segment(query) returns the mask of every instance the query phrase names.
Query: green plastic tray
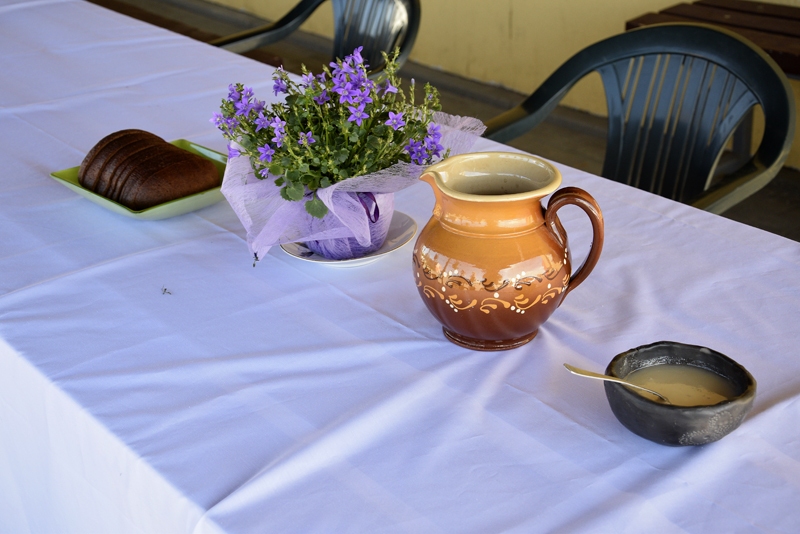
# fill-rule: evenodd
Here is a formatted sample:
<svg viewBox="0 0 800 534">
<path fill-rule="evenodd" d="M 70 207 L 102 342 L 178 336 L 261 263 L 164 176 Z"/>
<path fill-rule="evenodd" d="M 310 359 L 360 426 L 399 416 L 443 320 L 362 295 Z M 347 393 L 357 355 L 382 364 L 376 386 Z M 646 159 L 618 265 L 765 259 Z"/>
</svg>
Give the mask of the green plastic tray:
<svg viewBox="0 0 800 534">
<path fill-rule="evenodd" d="M 220 179 L 220 186 L 198 193 L 170 201 L 142 210 L 134 211 L 125 206 L 86 189 L 79 182 L 78 175 L 79 167 L 74 167 L 50 173 L 52 178 L 91 201 L 113 212 L 136 219 L 147 220 L 158 220 L 172 217 L 194 211 L 221 201 L 223 197 L 220 188 L 227 160 L 225 155 L 183 139 L 171 141 L 171 144 L 210 160 L 217 168 Z"/>
</svg>

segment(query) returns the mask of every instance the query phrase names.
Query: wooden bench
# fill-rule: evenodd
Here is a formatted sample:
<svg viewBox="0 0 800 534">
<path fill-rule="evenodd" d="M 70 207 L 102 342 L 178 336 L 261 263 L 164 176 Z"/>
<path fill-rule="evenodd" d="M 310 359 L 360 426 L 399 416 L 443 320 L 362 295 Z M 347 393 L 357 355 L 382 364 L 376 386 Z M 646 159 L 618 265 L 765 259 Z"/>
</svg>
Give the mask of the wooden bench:
<svg viewBox="0 0 800 534">
<path fill-rule="evenodd" d="M 699 0 L 692 3 L 681 3 L 655 13 L 648 13 L 626 22 L 626 31 L 649 25 L 673 22 L 698 22 L 712 24 L 738 33 L 763 49 L 782 69 L 789 78 L 800 79 L 800 8 L 791 6 L 772 4 L 746 0 Z M 733 157 L 720 164 L 719 170 L 723 173 L 733 169 L 749 158 L 752 142 L 752 114 L 742 122 L 734 135 L 731 151 Z"/>
<path fill-rule="evenodd" d="M 700 0 L 690 4 L 686 3 L 678 4 L 657 13 L 649 13 L 626 22 L 626 31 L 637 27 L 669 22 L 699 22 L 713 24 L 738 33 L 762 48 L 784 71 L 788 77 L 800 79 L 800 8 L 796 7 L 743 0 Z"/>
</svg>

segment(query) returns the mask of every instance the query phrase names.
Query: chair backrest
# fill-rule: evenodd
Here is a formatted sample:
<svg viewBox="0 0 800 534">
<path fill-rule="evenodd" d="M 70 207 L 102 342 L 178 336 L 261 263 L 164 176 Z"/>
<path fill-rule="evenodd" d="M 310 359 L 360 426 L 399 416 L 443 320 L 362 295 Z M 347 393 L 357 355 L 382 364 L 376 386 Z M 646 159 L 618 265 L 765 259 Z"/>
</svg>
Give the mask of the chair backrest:
<svg viewBox="0 0 800 534">
<path fill-rule="evenodd" d="M 333 4 L 335 33 L 334 40 L 333 59 L 346 57 L 358 47 L 363 45 L 362 56 L 367 64 L 370 77 L 378 77 L 386 65 L 381 52 L 391 53 L 399 47 L 398 65 L 402 66 L 409 56 L 417 35 L 421 18 L 420 0 L 331 0 Z M 238 53 L 245 52 L 280 41 L 298 29 L 325 0 L 302 0 L 277 22 L 214 39 L 208 43 Z"/>
<path fill-rule="evenodd" d="M 555 72 L 517 109 L 487 124 L 488 137 L 500 141 L 512 139 L 539 123 L 551 112 L 574 84 L 590 72 L 599 71 L 605 90 L 609 117 L 607 146 L 602 176 L 682 202 L 692 202 L 710 185 L 719 157 L 732 133 L 754 105 L 759 104 L 763 109 L 766 125 L 761 145 L 748 165 L 763 167 L 782 165 L 790 148 L 794 132 L 795 109 L 791 89 L 783 72 L 761 49 L 734 33 L 708 25 L 694 24 L 667 24 L 645 27 L 615 36 L 588 47 L 571 58 Z"/>
<path fill-rule="evenodd" d="M 418 31 L 421 12 L 419 0 L 332 0 L 333 4 L 335 29 L 333 57 L 343 58 L 353 52 L 356 47 L 363 46 L 362 55 L 371 73 L 378 73 L 386 65 L 381 52 L 391 53 L 397 46 L 401 49 L 397 64 L 402 65 L 410 53 Z"/>
</svg>

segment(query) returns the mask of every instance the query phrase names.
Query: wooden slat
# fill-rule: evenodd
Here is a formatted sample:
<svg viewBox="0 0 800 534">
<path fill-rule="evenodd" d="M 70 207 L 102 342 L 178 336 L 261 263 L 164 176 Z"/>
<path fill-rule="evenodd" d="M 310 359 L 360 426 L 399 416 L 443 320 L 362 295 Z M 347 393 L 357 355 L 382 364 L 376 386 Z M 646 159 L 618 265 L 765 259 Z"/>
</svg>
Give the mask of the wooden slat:
<svg viewBox="0 0 800 534">
<path fill-rule="evenodd" d="M 723 9 L 696 4 L 680 4 L 663 10 L 660 13 L 690 18 L 698 21 L 760 31 L 800 38 L 800 21 L 776 17 Z"/>
<path fill-rule="evenodd" d="M 694 3 L 697 4 L 731 10 L 770 16 L 786 19 L 800 20 L 800 8 L 792 6 L 774 4 L 745 0 L 700 0 Z"/>
<path fill-rule="evenodd" d="M 776 35 L 761 31 L 752 30 L 723 24 L 716 25 L 737 33 L 748 39 L 763 49 L 784 71 L 787 75 L 795 78 L 800 77 L 800 39 L 781 35 Z M 626 22 L 626 30 L 629 30 L 649 25 L 674 22 L 698 22 L 697 19 L 666 14 L 656 13 L 649 13 Z"/>
</svg>

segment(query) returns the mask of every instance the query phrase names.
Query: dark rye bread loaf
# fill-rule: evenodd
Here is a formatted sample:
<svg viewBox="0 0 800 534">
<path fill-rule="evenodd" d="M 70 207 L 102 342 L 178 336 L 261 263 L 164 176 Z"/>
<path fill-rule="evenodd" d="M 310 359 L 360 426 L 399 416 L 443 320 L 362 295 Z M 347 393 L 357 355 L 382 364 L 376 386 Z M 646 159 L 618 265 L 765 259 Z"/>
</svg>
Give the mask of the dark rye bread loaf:
<svg viewBox="0 0 800 534">
<path fill-rule="evenodd" d="M 179 148 L 146 131 L 130 129 L 112 133 L 101 140 L 88 152 L 79 169 L 79 182 L 84 188 L 138 211 L 169 201 L 219 186 L 219 173 L 211 161 Z"/>
</svg>

